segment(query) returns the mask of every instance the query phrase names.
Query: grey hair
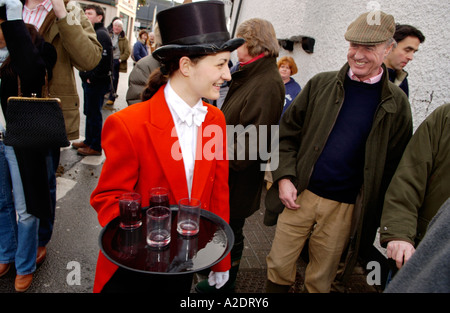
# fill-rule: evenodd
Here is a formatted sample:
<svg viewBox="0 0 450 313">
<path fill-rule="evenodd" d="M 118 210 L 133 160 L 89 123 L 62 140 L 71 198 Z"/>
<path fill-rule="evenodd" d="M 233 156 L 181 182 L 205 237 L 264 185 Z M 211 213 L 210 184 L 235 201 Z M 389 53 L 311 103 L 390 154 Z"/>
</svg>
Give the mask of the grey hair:
<svg viewBox="0 0 450 313">
<path fill-rule="evenodd" d="M 114 21 L 113 24 L 114 25 L 118 25 L 122 27 L 123 29 L 123 22 L 119 19 L 118 19 Z"/>
<path fill-rule="evenodd" d="M 397 41 L 392 37 L 386 41 L 386 47 L 391 46 L 389 45 L 393 44 L 393 48 L 395 48 L 397 45 Z"/>
</svg>

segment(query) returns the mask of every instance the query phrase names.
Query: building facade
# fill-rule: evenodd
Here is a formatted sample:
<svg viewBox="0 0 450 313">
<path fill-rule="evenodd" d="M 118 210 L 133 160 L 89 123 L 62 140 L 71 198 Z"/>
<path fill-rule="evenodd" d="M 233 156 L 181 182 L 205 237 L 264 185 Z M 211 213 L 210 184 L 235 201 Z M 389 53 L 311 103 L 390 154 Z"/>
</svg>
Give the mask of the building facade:
<svg viewBox="0 0 450 313">
<path fill-rule="evenodd" d="M 292 39 L 292 51 L 280 48 L 280 56 L 288 55 L 294 57 L 300 71 L 294 77 L 303 87 L 314 74 L 324 71 L 337 70 L 346 62 L 348 44 L 344 37 L 348 25 L 362 13 L 379 9 L 394 16 L 397 23 L 408 24 L 416 27 L 422 31 L 426 38 L 424 43 L 420 47 L 414 58 L 404 69 L 409 73 L 408 77 L 410 93 L 409 97 L 413 114 L 415 128 L 422 122 L 425 117 L 437 107 L 450 101 L 450 82 L 447 78 L 450 74 L 450 50 L 446 47 L 450 40 L 450 25 L 448 16 L 450 12 L 450 1 L 426 0 L 380 0 L 376 1 L 344 0 L 337 1 L 319 0 L 233 0 L 232 5 L 231 30 L 232 34 L 240 23 L 250 18 L 257 17 L 269 20 L 274 26 L 278 39 L 286 40 Z M 307 52 L 302 46 L 302 38 L 314 38 L 313 52 Z"/>
</svg>

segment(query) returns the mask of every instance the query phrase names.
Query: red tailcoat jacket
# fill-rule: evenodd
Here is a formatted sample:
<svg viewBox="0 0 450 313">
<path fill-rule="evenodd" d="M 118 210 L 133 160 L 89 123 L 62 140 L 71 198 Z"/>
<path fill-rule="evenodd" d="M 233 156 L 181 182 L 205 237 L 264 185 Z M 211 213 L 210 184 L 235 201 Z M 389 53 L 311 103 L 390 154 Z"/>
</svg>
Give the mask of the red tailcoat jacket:
<svg viewBox="0 0 450 313">
<path fill-rule="evenodd" d="M 148 191 L 154 187 L 165 187 L 169 189 L 169 200 L 171 205 L 177 204 L 180 199 L 189 197 L 183 161 L 173 120 L 164 96 L 164 85 L 150 100 L 132 105 L 108 117 L 105 122 L 102 133 L 102 145 L 106 158 L 98 184 L 91 196 L 90 202 L 98 214 L 98 218 L 102 227 L 119 215 L 118 197 L 123 193 L 133 191 L 140 193 L 142 197 L 142 206 L 149 206 Z M 202 103 L 209 108 L 204 121 L 199 128 L 191 197 L 201 199 L 202 209 L 211 211 L 229 222 L 228 162 L 226 153 L 226 122 L 223 114 L 217 107 Z M 100 250 L 96 272 L 93 292 L 99 292 L 117 270 L 118 266 L 109 261 Z M 227 271 L 230 267 L 230 258 L 229 253 L 222 261 L 213 266 L 212 270 L 219 272 Z"/>
</svg>

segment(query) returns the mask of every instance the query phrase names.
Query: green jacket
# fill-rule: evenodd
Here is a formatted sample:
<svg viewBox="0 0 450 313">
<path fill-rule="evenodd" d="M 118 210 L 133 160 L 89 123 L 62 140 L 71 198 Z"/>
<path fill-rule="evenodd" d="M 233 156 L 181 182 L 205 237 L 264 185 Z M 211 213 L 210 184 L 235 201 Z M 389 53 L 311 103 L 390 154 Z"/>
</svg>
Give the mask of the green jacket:
<svg viewBox="0 0 450 313">
<path fill-rule="evenodd" d="M 53 70 L 53 77 L 49 83 L 49 94 L 60 99 L 66 126 L 67 135 L 69 140 L 73 140 L 79 138 L 80 113 L 79 105 L 80 105 L 73 68 L 74 67 L 80 71 L 88 71 L 94 69 L 101 59 L 103 49 L 100 43 L 98 42 L 94 28 L 78 5 L 75 5 L 73 1 L 68 4 L 69 1 L 65 0 L 68 13 L 66 17 L 62 19 L 57 19 L 53 10 L 49 12 L 40 28 L 40 32 L 43 36 L 45 40 L 53 45 L 57 52 L 57 61 Z"/>
<path fill-rule="evenodd" d="M 450 196 L 450 103 L 439 107 L 425 119 L 415 132 L 405 151 L 386 194 L 380 228 L 380 242 L 384 247 L 390 240 L 403 240 L 414 244 L 420 242 L 425 234 L 429 223 L 442 205 Z"/>
<path fill-rule="evenodd" d="M 266 210 L 264 220 L 265 225 L 275 225 L 278 215 L 284 208 L 278 196 L 278 180 L 285 177 L 290 177 L 297 189 L 298 194 L 307 188 L 315 163 L 320 155 L 333 128 L 344 99 L 344 81 L 350 66 L 346 64 L 337 72 L 327 72 L 318 74 L 311 79 L 305 86 L 282 117 L 280 125 L 279 167 L 272 172 L 274 184 L 268 191 L 265 201 Z M 388 80 L 388 72 L 383 64 L 384 73 L 382 79 L 381 101 L 374 117 L 374 121 L 366 143 L 364 169 L 364 182 L 355 205 L 351 235 L 347 258 L 349 266 L 343 275 L 350 274 L 356 261 L 356 256 L 360 245 L 367 248 L 372 244 L 379 224 L 384 196 L 386 190 L 403 152 L 412 134 L 412 118 L 409 102 L 404 92 Z"/>
<path fill-rule="evenodd" d="M 130 48 L 128 38 L 121 34 L 118 43 L 120 51 L 120 62 L 119 71 L 123 73 L 127 73 L 127 61 L 130 55 Z"/>
<path fill-rule="evenodd" d="M 259 209 L 261 196 L 264 180 L 264 167 L 261 171 L 261 164 L 266 163 L 268 156 L 265 160 L 261 147 L 260 140 L 267 139 L 265 147 L 270 147 L 271 125 L 277 125 L 281 114 L 285 96 L 284 84 L 278 70 L 275 57 L 265 57 L 244 66 L 232 74 L 232 82 L 226 96 L 222 109 L 228 126 L 235 127 L 235 134 L 228 134 L 229 170 L 230 210 L 230 218 L 246 218 Z M 253 126 L 255 138 L 243 139 L 250 134 L 245 131 L 240 131 L 237 125 L 245 127 Z M 248 155 L 237 155 L 242 147 L 247 153 L 256 150 L 257 154 L 254 159 Z M 265 125 L 267 128 L 267 134 L 263 134 Z"/>
</svg>

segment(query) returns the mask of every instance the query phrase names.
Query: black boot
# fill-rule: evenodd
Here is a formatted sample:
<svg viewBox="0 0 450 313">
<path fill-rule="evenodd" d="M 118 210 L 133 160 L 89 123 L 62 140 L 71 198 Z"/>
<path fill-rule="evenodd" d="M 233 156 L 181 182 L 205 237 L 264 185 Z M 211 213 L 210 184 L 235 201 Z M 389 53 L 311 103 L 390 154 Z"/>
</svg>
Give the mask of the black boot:
<svg viewBox="0 0 450 313">
<path fill-rule="evenodd" d="M 288 293 L 290 289 L 291 286 L 289 285 L 281 285 L 274 283 L 269 280 L 267 280 L 266 285 L 266 293 Z"/>
</svg>

